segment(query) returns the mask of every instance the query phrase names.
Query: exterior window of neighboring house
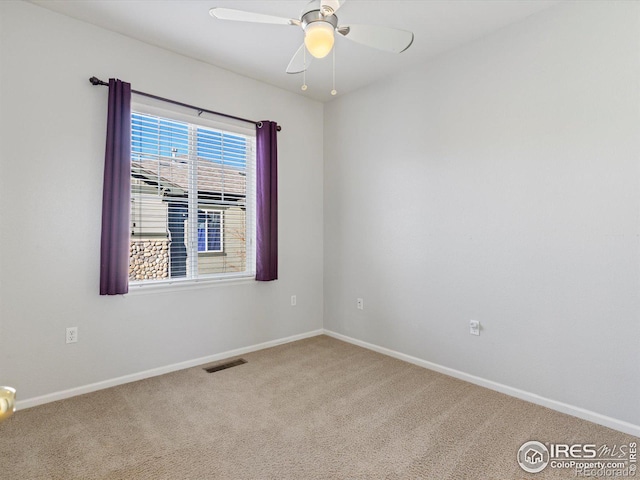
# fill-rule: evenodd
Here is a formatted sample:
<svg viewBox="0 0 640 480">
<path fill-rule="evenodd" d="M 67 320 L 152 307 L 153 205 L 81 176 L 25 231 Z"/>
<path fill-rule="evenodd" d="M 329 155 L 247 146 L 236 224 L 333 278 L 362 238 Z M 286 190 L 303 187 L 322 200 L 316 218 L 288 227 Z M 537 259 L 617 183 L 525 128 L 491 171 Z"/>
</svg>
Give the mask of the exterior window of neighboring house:
<svg viewBox="0 0 640 480">
<path fill-rule="evenodd" d="M 200 210 L 198 214 L 198 252 L 223 252 L 223 247 L 222 211 L 204 211 Z"/>
<path fill-rule="evenodd" d="M 216 123 L 200 117 L 188 116 L 144 106 L 135 106 L 132 113 L 131 172 L 131 232 L 129 280 L 131 286 L 168 282 L 210 279 L 216 280 L 255 276 L 254 236 L 255 228 L 255 132 L 248 129 Z"/>
</svg>

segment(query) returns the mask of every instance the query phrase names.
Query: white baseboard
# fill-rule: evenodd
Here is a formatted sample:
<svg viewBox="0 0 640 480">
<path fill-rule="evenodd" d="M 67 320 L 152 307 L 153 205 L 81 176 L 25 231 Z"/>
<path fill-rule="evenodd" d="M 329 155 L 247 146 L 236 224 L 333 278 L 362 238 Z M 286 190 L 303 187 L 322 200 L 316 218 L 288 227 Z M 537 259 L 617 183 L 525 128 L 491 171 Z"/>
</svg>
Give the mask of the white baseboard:
<svg viewBox="0 0 640 480">
<path fill-rule="evenodd" d="M 17 401 L 15 407 L 19 410 L 92 392 L 164 374 L 209 363 L 284 344 L 324 334 L 324 330 L 320 329 L 292 336 L 237 349 L 178 363 L 119 377 L 49 394 Z"/>
<path fill-rule="evenodd" d="M 395 351 L 359 340 L 325 329 L 324 334 L 343 341 L 404 361 L 453 377 L 517 398 L 567 414 L 632 435 L 640 437 L 640 426 L 558 401 L 479 377 Z"/>
<path fill-rule="evenodd" d="M 19 410 L 92 392 L 196 366 L 214 362 L 236 356 L 324 334 L 343 341 L 450 376 L 539 405 L 632 435 L 640 437 L 640 426 L 558 401 L 466 373 L 392 350 L 325 329 L 320 329 L 301 334 L 262 343 L 191 360 L 161 367 L 44 395 L 17 401 L 17 409 Z"/>
</svg>

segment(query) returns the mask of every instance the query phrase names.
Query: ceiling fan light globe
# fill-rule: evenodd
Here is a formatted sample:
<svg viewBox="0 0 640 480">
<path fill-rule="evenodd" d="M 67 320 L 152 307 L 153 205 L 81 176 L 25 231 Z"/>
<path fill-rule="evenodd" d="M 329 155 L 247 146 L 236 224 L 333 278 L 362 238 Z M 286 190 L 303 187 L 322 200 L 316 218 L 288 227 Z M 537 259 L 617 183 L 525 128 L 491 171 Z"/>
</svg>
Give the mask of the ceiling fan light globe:
<svg viewBox="0 0 640 480">
<path fill-rule="evenodd" d="M 306 47 L 310 54 L 316 58 L 323 58 L 329 54 L 334 44 L 334 27 L 330 23 L 323 21 L 316 21 L 307 25 L 305 29 L 305 37 L 304 42 Z"/>
</svg>

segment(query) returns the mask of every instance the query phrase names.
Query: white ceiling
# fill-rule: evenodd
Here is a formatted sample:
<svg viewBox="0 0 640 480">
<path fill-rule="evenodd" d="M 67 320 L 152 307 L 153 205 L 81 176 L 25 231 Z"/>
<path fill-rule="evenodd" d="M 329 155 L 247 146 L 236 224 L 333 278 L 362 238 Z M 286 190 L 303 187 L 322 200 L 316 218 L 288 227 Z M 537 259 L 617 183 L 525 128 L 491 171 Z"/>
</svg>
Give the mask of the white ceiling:
<svg viewBox="0 0 640 480">
<path fill-rule="evenodd" d="M 308 91 L 301 92 L 302 75 L 289 75 L 284 72 L 290 59 L 303 41 L 303 32 L 299 27 L 223 21 L 212 18 L 207 12 L 213 7 L 226 7 L 297 19 L 306 4 L 306 0 L 186 0 L 29 0 L 43 7 L 131 37 L 321 101 L 331 100 L 331 56 L 313 62 L 307 73 Z M 357 44 L 337 34 L 336 45 L 336 80 L 338 95 L 353 91 L 386 76 L 478 38 L 556 4 L 559 0 L 348 0 L 337 14 L 340 25 L 359 24 L 385 25 L 415 32 L 414 44 L 402 54 L 382 52 Z"/>
</svg>

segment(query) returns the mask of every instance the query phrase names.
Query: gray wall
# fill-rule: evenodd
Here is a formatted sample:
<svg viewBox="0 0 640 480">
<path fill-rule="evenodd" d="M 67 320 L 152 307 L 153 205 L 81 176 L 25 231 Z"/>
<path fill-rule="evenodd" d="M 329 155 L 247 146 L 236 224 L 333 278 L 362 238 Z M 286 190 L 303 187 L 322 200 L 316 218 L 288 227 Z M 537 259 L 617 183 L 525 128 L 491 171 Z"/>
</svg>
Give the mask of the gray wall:
<svg viewBox="0 0 640 480">
<path fill-rule="evenodd" d="M 638 2 L 571 2 L 554 7 L 427 63 L 325 105 L 325 243 L 325 328 L 348 336 L 486 379 L 628 422 L 640 424 L 639 220 L 640 28 Z M 480 337 L 469 335 L 469 319 L 480 320 L 484 328 Z M 365 310 L 356 310 L 356 297 L 364 298 Z"/>
<path fill-rule="evenodd" d="M 323 303 L 322 222 L 322 148 L 307 149 L 311 134 L 322 135 L 323 104 L 54 13 L 25 2 L 0 2 L 0 146 L 0 383 L 16 387 L 22 400 L 136 373 L 322 328 Z M 98 295 L 101 207 L 107 88 L 91 86 L 87 79 L 94 74 L 100 78 L 118 77 L 132 83 L 134 88 L 243 117 L 278 121 L 284 129 L 279 135 L 280 189 L 280 280 L 268 283 L 251 282 L 237 285 L 139 295 L 104 297 Z M 79 343 L 65 345 L 65 328 L 69 326 L 79 326 Z M 297 294 L 297 307 L 290 307 L 290 295 Z"/>
</svg>

